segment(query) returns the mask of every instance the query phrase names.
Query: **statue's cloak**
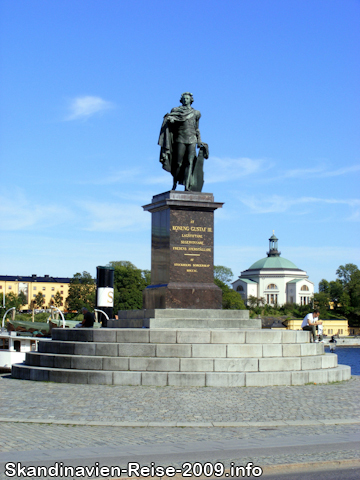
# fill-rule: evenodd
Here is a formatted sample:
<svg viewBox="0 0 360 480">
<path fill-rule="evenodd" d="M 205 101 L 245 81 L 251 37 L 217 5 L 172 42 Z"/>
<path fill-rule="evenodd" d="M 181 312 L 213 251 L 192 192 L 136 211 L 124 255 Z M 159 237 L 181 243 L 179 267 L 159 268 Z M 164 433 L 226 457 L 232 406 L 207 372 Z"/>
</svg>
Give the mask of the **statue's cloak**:
<svg viewBox="0 0 360 480">
<path fill-rule="evenodd" d="M 158 144 L 161 146 L 160 157 L 160 161 L 166 171 L 172 172 L 173 142 L 173 135 L 171 126 L 174 124 L 170 122 L 170 118 L 174 120 L 174 122 L 183 122 L 191 118 L 198 113 L 199 117 L 201 113 L 192 108 L 190 110 L 183 106 L 172 108 L 171 112 L 165 115 L 163 121 L 160 132 Z"/>
</svg>

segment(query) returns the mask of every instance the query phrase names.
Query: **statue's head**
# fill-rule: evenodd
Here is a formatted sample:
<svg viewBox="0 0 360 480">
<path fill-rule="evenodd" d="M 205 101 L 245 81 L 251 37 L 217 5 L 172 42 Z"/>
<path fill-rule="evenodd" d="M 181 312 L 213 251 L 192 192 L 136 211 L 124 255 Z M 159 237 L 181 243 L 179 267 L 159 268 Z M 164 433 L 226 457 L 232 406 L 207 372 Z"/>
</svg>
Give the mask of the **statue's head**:
<svg viewBox="0 0 360 480">
<path fill-rule="evenodd" d="M 184 106 L 184 97 L 186 96 L 190 97 L 190 103 L 191 105 L 194 101 L 193 96 L 193 94 L 189 92 L 185 92 L 183 93 L 182 94 L 180 100 L 180 104 L 181 102 Z"/>
</svg>

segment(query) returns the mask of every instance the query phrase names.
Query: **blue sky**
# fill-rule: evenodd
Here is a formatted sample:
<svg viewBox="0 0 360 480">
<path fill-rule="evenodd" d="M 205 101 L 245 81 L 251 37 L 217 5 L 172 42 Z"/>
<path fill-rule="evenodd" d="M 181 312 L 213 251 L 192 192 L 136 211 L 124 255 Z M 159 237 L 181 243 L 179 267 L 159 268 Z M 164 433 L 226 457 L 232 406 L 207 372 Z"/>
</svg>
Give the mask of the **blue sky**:
<svg viewBox="0 0 360 480">
<path fill-rule="evenodd" d="M 51 0 L 2 0 L 0 4 L 1 29 L 0 158 L 0 274 L 69 276 L 85 270 L 96 276 L 96 266 L 115 260 L 129 260 L 140 268 L 150 268 L 150 215 L 140 207 L 151 202 L 151 196 L 171 189 L 172 177 L 161 169 L 157 142 L 163 115 L 179 104 L 180 93 L 191 90 L 195 100 L 193 106 L 202 112 L 200 127 L 203 141 L 209 143 L 210 157 L 206 162 L 204 191 L 213 193 L 216 201 L 226 203 L 215 215 L 215 264 L 229 266 L 236 276 L 266 254 L 270 234 L 275 230 L 282 255 L 307 272 L 316 286 L 322 278 L 333 280 L 339 264 L 360 263 L 359 234 L 360 209 L 359 180 L 360 175 L 359 96 L 360 74 L 360 1 L 350 0 L 262 0 L 186 1 Z"/>
</svg>

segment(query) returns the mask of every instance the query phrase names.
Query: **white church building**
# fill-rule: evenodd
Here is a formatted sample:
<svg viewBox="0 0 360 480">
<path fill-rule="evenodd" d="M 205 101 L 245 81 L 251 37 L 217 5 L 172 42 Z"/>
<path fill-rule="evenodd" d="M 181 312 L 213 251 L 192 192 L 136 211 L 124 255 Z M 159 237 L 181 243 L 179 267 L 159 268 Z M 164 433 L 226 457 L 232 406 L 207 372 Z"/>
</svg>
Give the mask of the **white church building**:
<svg viewBox="0 0 360 480">
<path fill-rule="evenodd" d="M 314 293 L 314 284 L 308 280 L 308 276 L 306 272 L 300 269 L 292 262 L 280 256 L 282 254 L 278 250 L 278 238 L 273 234 L 269 240 L 269 251 L 266 257 L 259 260 L 250 266 L 247 270 L 243 271 L 238 279 L 232 283 L 233 289 L 240 293 L 245 303 L 250 296 L 264 299 L 266 304 L 281 306 L 286 303 L 294 303 L 302 305 L 309 304 Z"/>
</svg>

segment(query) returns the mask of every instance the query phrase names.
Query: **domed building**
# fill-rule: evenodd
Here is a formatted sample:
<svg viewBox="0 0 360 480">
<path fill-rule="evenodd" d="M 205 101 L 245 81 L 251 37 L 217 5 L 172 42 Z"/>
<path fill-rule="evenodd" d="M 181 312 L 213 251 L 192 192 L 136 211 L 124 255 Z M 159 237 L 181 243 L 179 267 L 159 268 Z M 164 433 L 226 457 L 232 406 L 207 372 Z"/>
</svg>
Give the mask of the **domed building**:
<svg viewBox="0 0 360 480">
<path fill-rule="evenodd" d="M 286 303 L 294 303 L 302 305 L 309 304 L 314 292 L 314 284 L 308 280 L 308 276 L 306 272 L 300 269 L 291 261 L 281 257 L 281 252 L 278 251 L 278 238 L 273 234 L 269 240 L 269 250 L 266 257 L 259 260 L 250 266 L 247 270 L 243 271 L 238 279 L 232 283 L 233 289 L 240 293 L 245 303 L 250 296 L 264 299 L 266 304 L 281 306 Z"/>
</svg>

